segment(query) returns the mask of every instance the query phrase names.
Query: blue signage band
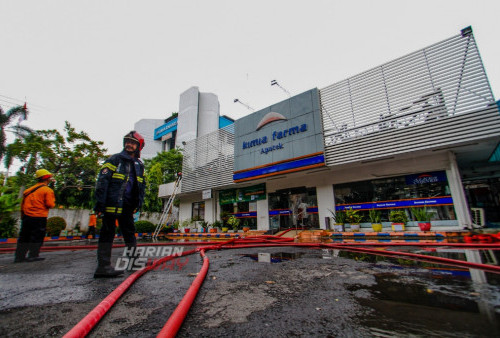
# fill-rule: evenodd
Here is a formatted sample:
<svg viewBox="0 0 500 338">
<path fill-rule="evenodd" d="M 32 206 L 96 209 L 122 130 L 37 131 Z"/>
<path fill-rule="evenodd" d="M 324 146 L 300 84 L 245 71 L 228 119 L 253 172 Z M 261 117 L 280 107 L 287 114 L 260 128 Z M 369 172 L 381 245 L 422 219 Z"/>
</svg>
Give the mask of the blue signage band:
<svg viewBox="0 0 500 338">
<path fill-rule="evenodd" d="M 292 210 L 288 209 L 272 209 L 274 210 L 269 210 L 269 216 L 283 216 L 292 215 Z M 318 207 L 316 206 L 314 207 L 309 207 L 306 209 L 307 213 L 313 214 L 317 214 L 318 212 Z"/>
<path fill-rule="evenodd" d="M 154 139 L 157 140 L 163 136 L 177 129 L 177 126 L 178 118 L 174 118 L 174 119 L 163 125 L 159 127 L 154 130 Z"/>
<path fill-rule="evenodd" d="M 272 164 L 253 169 L 249 169 L 242 171 L 235 172 L 233 175 L 233 182 L 239 182 L 246 181 L 266 177 L 297 171 L 319 167 L 325 165 L 324 160 L 324 153 L 320 152 L 285 161 Z"/>
<path fill-rule="evenodd" d="M 438 197 L 401 200 L 382 201 L 374 202 L 351 204 L 344 204 L 335 206 L 336 211 L 342 211 L 346 209 L 360 210 L 381 209 L 407 208 L 414 207 L 438 206 L 445 205 L 453 205 L 453 201 L 451 196 L 438 196 Z"/>
<path fill-rule="evenodd" d="M 249 212 L 243 212 L 231 214 L 233 215 L 237 218 L 255 218 L 257 217 L 257 213 L 256 211 L 253 211 Z"/>
</svg>

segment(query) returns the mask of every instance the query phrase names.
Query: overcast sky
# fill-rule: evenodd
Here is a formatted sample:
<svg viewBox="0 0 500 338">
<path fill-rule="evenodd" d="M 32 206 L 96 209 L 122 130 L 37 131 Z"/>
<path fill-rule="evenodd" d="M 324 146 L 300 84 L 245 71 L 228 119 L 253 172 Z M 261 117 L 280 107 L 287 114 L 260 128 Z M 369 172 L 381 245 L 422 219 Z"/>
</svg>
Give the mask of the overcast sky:
<svg viewBox="0 0 500 338">
<path fill-rule="evenodd" d="M 110 154 L 122 149 L 122 136 L 133 128 L 134 122 L 144 118 L 164 119 L 178 110 L 180 92 L 197 85 L 201 91 L 218 95 L 222 114 L 236 119 L 251 113 L 243 105 L 233 102 L 235 98 L 258 110 L 287 98 L 285 93 L 269 83 L 274 79 L 293 95 L 316 87 L 320 89 L 374 67 L 458 34 L 463 27 L 472 26 L 482 59 L 496 99 L 500 98 L 500 1 L 423 0 L 413 1 L 258 0 L 246 1 L 228 0 L 96 1 L 0 0 L 0 105 L 6 110 L 15 103 L 27 100 L 31 113 L 26 124 L 36 129 L 63 128 L 65 119 L 77 129 L 85 131 L 94 139 L 103 141 Z"/>
</svg>

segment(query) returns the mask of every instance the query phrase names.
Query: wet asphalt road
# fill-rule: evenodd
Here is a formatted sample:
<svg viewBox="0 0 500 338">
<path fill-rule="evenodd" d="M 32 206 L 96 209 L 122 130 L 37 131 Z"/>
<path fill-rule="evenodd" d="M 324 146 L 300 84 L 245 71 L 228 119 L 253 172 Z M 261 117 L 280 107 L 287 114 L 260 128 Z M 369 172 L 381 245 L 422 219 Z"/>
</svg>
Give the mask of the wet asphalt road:
<svg viewBox="0 0 500 338">
<path fill-rule="evenodd" d="M 381 261 L 364 261 L 337 251 L 281 247 L 209 251 L 210 267 L 207 277 L 179 333 L 179 337 L 282 337 L 296 336 L 343 337 L 406 336 L 497 336 L 498 314 L 500 299 L 498 285 L 484 285 L 471 291 L 471 284 L 465 280 L 435 278 L 420 268 L 404 269 L 394 268 L 394 263 Z M 128 276 L 111 279 L 94 279 L 95 250 L 79 250 L 41 253 L 47 260 L 39 262 L 14 264 L 12 254 L 0 254 L 0 337 L 38 337 L 63 336 Z M 132 286 L 90 334 L 91 337 L 154 337 L 161 329 L 187 290 L 202 265 L 201 257 L 197 254 L 179 258 L 175 263 L 147 273 Z M 259 253 L 272 255 L 274 263 L 258 262 Z M 113 249 L 115 261 L 122 253 L 122 249 Z"/>
</svg>

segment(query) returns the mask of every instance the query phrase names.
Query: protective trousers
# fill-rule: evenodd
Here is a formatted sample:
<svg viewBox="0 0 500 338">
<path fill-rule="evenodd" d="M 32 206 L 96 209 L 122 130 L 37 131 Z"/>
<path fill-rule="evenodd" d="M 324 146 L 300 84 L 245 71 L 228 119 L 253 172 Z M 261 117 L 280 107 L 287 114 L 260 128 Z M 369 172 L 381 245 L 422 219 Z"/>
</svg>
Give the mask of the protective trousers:
<svg viewBox="0 0 500 338">
<path fill-rule="evenodd" d="M 116 220 L 118 220 L 119 227 L 128 248 L 136 247 L 135 228 L 133 214 L 133 209 L 124 208 L 122 214 L 118 215 L 105 213 L 103 219 L 102 226 L 99 237 L 97 254 L 98 264 L 98 268 L 100 268 L 111 265 L 111 257 L 112 247 L 115 235 Z"/>
<path fill-rule="evenodd" d="M 28 258 L 34 258 L 39 256 L 40 249 L 43 243 L 45 237 L 47 221 L 47 217 L 32 217 L 24 215 L 22 219 L 20 233 L 15 254 L 15 261 L 23 261 L 26 257 L 26 253 L 28 253 Z"/>
</svg>

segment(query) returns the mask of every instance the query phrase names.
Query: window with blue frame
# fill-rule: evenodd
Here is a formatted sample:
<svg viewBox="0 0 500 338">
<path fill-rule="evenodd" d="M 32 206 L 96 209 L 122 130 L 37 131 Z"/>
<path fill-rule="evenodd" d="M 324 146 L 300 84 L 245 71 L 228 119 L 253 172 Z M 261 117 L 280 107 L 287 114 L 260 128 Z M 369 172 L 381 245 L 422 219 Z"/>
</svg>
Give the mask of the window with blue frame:
<svg viewBox="0 0 500 338">
<path fill-rule="evenodd" d="M 377 209 L 381 211 L 383 221 L 388 221 L 388 215 L 391 209 L 405 209 L 411 220 L 411 208 L 416 207 L 426 207 L 430 212 L 434 212 L 434 220 L 456 220 L 454 209 L 449 186 L 446 175 L 444 171 L 417 174 L 341 184 L 335 185 L 334 190 L 336 205 L 336 210 L 343 210 L 346 208 L 358 209 L 364 216 L 363 222 L 369 222 L 368 213 L 370 209 Z"/>
</svg>

